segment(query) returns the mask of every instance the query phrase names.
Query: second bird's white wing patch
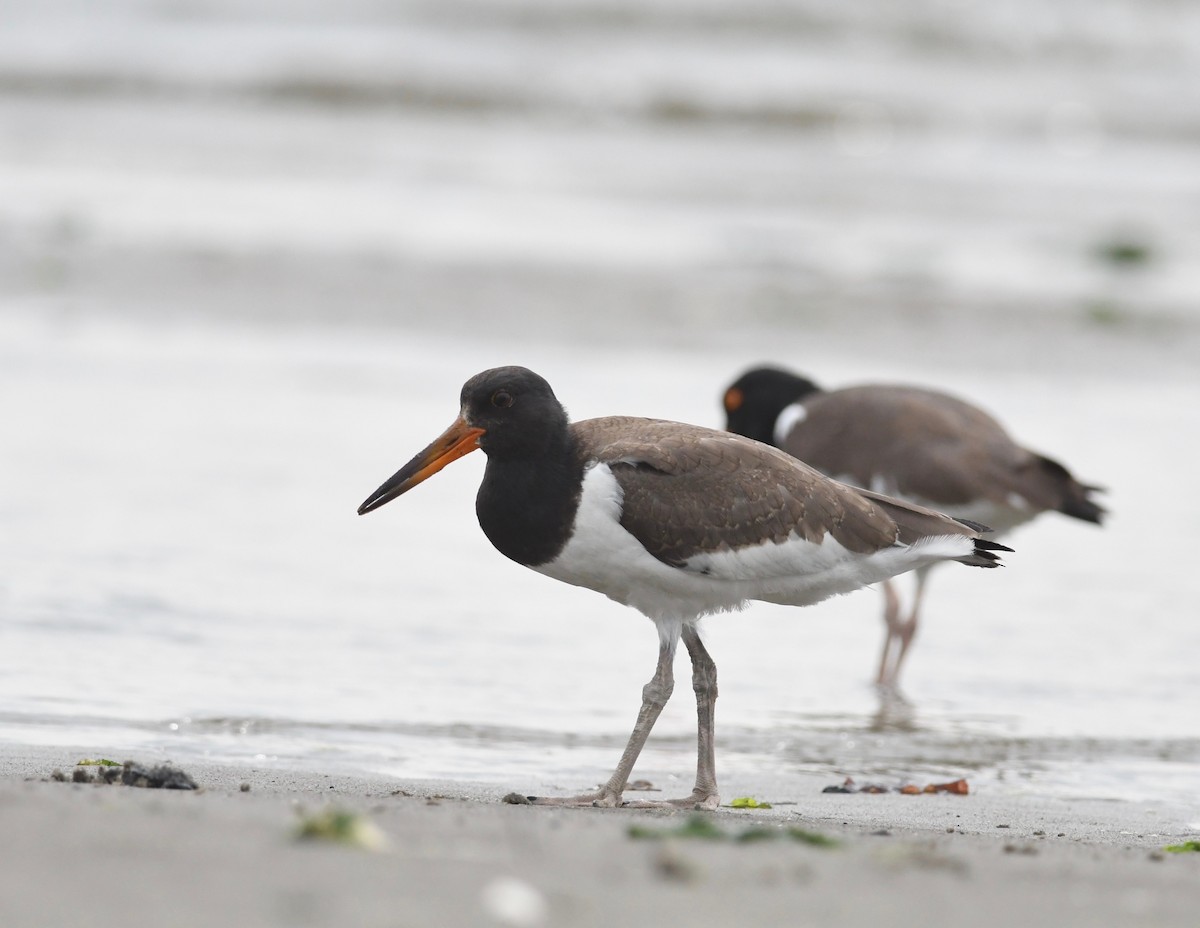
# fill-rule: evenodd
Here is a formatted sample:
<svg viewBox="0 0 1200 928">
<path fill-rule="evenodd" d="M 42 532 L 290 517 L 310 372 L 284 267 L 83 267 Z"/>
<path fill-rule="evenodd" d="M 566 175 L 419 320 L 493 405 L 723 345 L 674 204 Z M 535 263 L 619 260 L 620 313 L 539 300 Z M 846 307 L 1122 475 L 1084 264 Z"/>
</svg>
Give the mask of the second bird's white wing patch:
<svg viewBox="0 0 1200 928">
<path fill-rule="evenodd" d="M 784 408 L 776 419 L 774 430 L 774 442 L 776 446 L 783 446 L 788 436 L 795 425 L 803 421 L 807 416 L 807 411 L 802 403 L 795 403 Z"/>
</svg>

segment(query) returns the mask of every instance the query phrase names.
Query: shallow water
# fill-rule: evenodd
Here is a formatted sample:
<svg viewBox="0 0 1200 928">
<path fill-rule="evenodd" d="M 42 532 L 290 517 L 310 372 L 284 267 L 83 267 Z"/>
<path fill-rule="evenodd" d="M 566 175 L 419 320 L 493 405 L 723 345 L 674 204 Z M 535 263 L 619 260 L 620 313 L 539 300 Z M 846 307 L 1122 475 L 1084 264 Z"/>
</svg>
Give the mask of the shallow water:
<svg viewBox="0 0 1200 928">
<path fill-rule="evenodd" d="M 464 374 L 521 352 L 583 416 L 594 406 L 647 415 L 663 404 L 678 418 L 716 422 L 711 371 L 737 370 L 718 354 L 661 350 L 612 378 L 606 354 L 578 346 L 464 345 L 461 340 L 198 325 L 149 328 L 113 321 L 6 320 L 3 393 L 11 398 L 4 501 L 0 733 L 16 741 L 118 744 L 222 759 L 511 782 L 588 783 L 614 762 L 653 664 L 656 637 L 649 621 L 592 593 L 552 583 L 492 552 L 474 522 L 472 499 L 483 461 L 470 458 L 368 519 L 353 513 L 360 499 L 450 421 Z M 1191 522 L 1168 483 L 1146 483 L 1142 467 L 1199 426 L 1200 385 L 1171 383 L 1174 404 L 1162 409 L 1163 384 L 1092 384 L 1051 407 L 1039 402 L 1054 381 L 1011 376 L 1003 392 L 1028 433 L 1058 436 L 1052 446 L 1109 485 L 1116 515 L 1104 531 L 1048 517 L 1018 535 L 1003 572 L 944 568 L 932 581 L 927 623 L 907 669 L 908 705 L 880 706 L 868 683 L 880 638 L 879 599 L 868 591 L 802 611 L 765 605 L 707 620 L 707 637 L 721 669 L 720 744 L 724 771 L 812 769 L 887 777 L 967 775 L 1003 787 L 1131 797 L 1166 790 L 1189 796 L 1200 761 L 1195 725 L 1197 579 L 1172 554 Z M 663 715 L 644 766 L 684 774 L 691 763 L 692 712 L 685 687 Z"/>
<path fill-rule="evenodd" d="M 563 587 L 503 560 L 479 533 L 471 503 L 484 461 L 473 456 L 366 520 L 353 514 L 359 501 L 449 422 L 464 378 L 494 364 L 523 363 L 547 375 L 575 418 L 625 412 L 719 425 L 717 398 L 731 377 L 764 358 L 795 366 L 830 384 L 887 378 L 931 383 L 979 400 L 1027 442 L 1108 488 L 1113 517 L 1103 530 L 1049 516 L 1016 534 L 1005 571 L 944 568 L 933 577 L 924 627 L 905 672 L 907 703 L 882 705 L 868 684 L 881 640 L 880 597 L 869 590 L 804 611 L 764 605 L 705 623 L 721 676 L 718 764 L 727 783 L 796 770 L 890 780 L 968 777 L 976 788 L 1132 799 L 1166 795 L 1190 802 L 1200 781 L 1198 577 L 1186 560 L 1200 505 L 1184 488 L 1200 463 L 1199 174 L 1196 170 L 1198 30 L 1178 27 L 1179 5 L 1127 2 L 1081 19 L 1070 4 L 980 20 L 971 4 L 931 4 L 881 18 L 818 3 L 753 5 L 743 17 L 676 4 L 353 5 L 337 23 L 318 6 L 194 4 L 175 17 L 132 3 L 108 20 L 75 3 L 39 4 L 0 43 L 0 395 L 4 403 L 0 505 L 0 736 L 11 741 L 163 749 L 177 756 L 539 786 L 582 787 L 608 772 L 625 740 L 656 653 L 651 623 L 587 591 Z M 639 771 L 686 780 L 693 755 L 690 695 L 683 686 L 659 723 Z M 1102 256 L 1114 241 L 1147 251 L 1125 264 Z"/>
</svg>

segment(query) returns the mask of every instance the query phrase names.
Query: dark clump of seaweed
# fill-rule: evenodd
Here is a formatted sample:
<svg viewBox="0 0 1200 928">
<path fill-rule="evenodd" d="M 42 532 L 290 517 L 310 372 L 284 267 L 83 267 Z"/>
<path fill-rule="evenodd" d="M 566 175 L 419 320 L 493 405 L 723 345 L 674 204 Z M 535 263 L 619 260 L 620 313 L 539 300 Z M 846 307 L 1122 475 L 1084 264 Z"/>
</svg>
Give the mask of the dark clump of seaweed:
<svg viewBox="0 0 1200 928">
<path fill-rule="evenodd" d="M 79 762 L 73 770 L 70 778 L 72 782 L 130 786 L 141 788 L 196 790 L 198 786 L 191 776 L 183 770 L 168 764 L 149 766 L 130 760 L 122 764 L 106 759 L 86 759 Z M 67 777 L 61 770 L 55 770 L 51 775 L 51 780 L 66 781 Z"/>
</svg>

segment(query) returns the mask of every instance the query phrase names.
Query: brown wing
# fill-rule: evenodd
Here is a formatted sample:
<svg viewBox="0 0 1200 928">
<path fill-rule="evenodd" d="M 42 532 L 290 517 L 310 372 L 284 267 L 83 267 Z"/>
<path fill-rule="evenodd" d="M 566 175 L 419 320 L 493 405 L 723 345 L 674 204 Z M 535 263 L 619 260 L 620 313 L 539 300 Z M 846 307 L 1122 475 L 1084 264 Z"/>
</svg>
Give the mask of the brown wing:
<svg viewBox="0 0 1200 928">
<path fill-rule="evenodd" d="M 624 493 L 621 523 L 655 557 L 677 567 L 699 553 L 731 550 L 769 542 L 781 543 L 793 535 L 817 543 L 829 534 L 851 552 L 867 553 L 893 545 L 897 538 L 897 526 L 884 511 L 853 490 L 827 478 L 809 466 L 773 448 L 733 434 L 667 421 L 620 417 L 575 422 L 571 429 L 586 460 L 608 464 Z"/>
<path fill-rule="evenodd" d="M 909 387 L 863 386 L 834 391 L 813 398 L 804 403 L 807 415 L 787 436 L 783 448 L 823 471 L 868 487 L 883 485 L 891 492 L 950 507 L 983 498 L 1002 504 L 1014 491 L 1039 508 L 1058 508 L 1058 499 L 1044 479 L 1039 456 L 1016 444 L 997 421 L 978 408 L 945 394 Z"/>
</svg>

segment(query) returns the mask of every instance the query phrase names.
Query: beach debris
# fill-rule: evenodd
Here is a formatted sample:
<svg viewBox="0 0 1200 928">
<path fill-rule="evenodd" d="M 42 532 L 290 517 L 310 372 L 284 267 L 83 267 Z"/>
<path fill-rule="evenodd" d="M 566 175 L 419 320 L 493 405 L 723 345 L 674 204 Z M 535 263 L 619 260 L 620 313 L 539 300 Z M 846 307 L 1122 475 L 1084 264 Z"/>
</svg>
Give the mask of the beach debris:
<svg viewBox="0 0 1200 928">
<path fill-rule="evenodd" d="M 501 802 L 506 804 L 525 805 L 531 805 L 534 797 L 530 797 L 514 792 L 510 792 L 503 797 Z"/>
<path fill-rule="evenodd" d="M 73 769 L 70 778 L 71 782 L 130 786 L 134 787 L 191 790 L 199 789 L 190 775 L 178 768 L 165 764 L 150 767 L 131 760 L 119 763 L 103 759 L 94 760 L 84 759 Z M 50 779 L 60 782 L 67 782 L 67 775 L 57 768 L 51 775 Z"/>
<path fill-rule="evenodd" d="M 639 779 L 628 782 L 625 788 L 628 791 L 662 791 L 654 786 L 652 782 L 646 779 Z"/>
<path fill-rule="evenodd" d="M 197 785 L 190 775 L 180 769 L 165 764 L 152 767 L 146 767 L 130 760 L 123 765 L 120 778 L 123 784 L 136 787 L 190 790 L 197 790 Z"/>
<path fill-rule="evenodd" d="M 944 783 L 926 785 L 922 787 L 909 783 L 894 788 L 880 784 L 866 784 L 859 787 L 852 778 L 848 777 L 842 783 L 825 787 L 821 792 L 831 794 L 849 794 L 853 793 L 880 794 L 895 792 L 904 795 L 916 795 L 942 793 L 957 795 L 969 795 L 969 785 L 967 779 L 960 779 Z"/>
<path fill-rule="evenodd" d="M 1164 846 L 1163 850 L 1170 853 L 1181 853 L 1200 852 L 1200 840 L 1190 840 L 1179 844 Z"/>
<path fill-rule="evenodd" d="M 251 791 L 251 784 L 248 782 L 242 782 L 239 787 L 240 792 L 246 793 Z"/>
<path fill-rule="evenodd" d="M 820 847 L 832 847 L 837 845 L 838 841 L 823 834 L 794 826 L 759 825 L 734 831 L 727 831 L 715 823 L 711 816 L 704 815 L 690 816 L 683 824 L 669 828 L 655 828 L 639 825 L 631 825 L 627 833 L 631 838 L 656 840 L 673 839 L 692 839 L 730 841 L 737 843 L 751 843 L 767 840 L 785 839 Z"/>
<path fill-rule="evenodd" d="M 747 809 L 771 809 L 772 805 L 767 802 L 761 802 L 751 797 L 739 797 L 733 799 L 730 804 L 730 808 Z"/>
<path fill-rule="evenodd" d="M 383 832 L 365 816 L 346 810 L 330 807 L 314 814 L 302 816 L 295 835 L 298 841 L 324 841 L 343 844 L 372 851 L 385 851 L 390 844 Z"/>
<path fill-rule="evenodd" d="M 548 900 L 541 891 L 527 882 L 514 877 L 500 877 L 492 880 L 483 887 L 481 899 L 485 911 L 494 919 L 504 925 L 514 928 L 536 928 L 546 922 L 549 912 Z"/>
<path fill-rule="evenodd" d="M 94 759 L 86 758 L 76 762 L 76 767 L 91 766 L 118 767 L 123 766 L 123 764 L 109 759 L 103 758 Z"/>
</svg>

